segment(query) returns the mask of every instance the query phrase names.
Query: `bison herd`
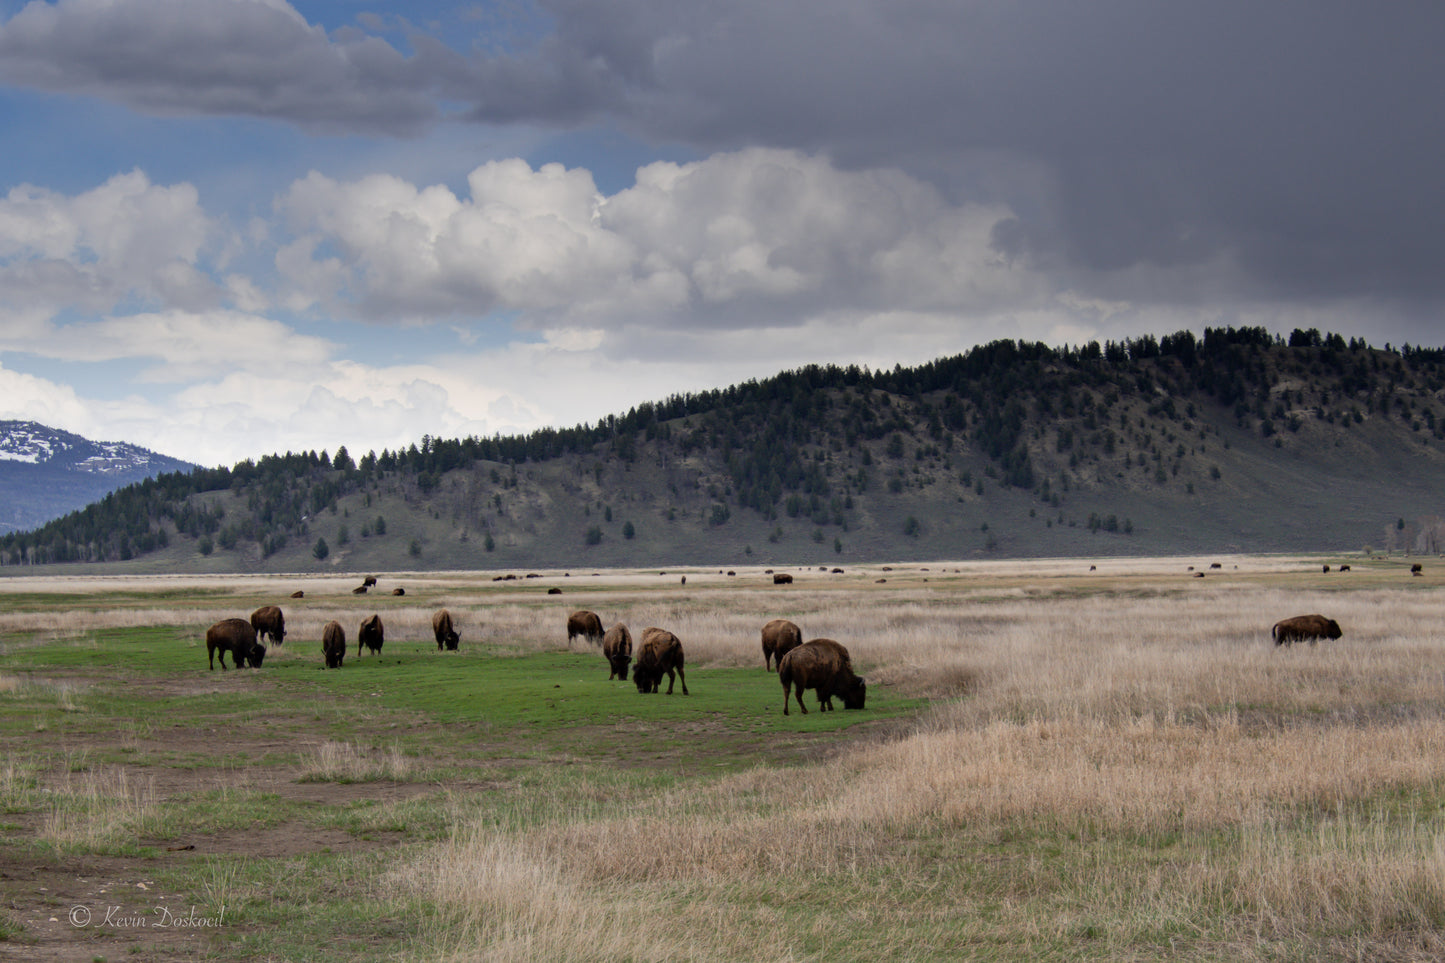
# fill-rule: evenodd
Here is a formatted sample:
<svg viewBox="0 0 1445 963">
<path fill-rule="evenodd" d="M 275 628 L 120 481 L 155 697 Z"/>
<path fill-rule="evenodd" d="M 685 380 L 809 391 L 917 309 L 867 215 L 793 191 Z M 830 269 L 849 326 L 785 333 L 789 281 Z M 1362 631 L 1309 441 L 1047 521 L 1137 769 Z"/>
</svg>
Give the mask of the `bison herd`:
<svg viewBox="0 0 1445 963">
<path fill-rule="evenodd" d="M 761 627 L 761 642 L 765 671 L 775 672 L 783 690 L 783 715 L 789 715 L 791 700 L 806 714 L 803 692 L 813 690 L 821 712 L 833 710 L 835 697 L 849 710 L 865 708 L 867 684 L 853 669 L 849 649 L 831 638 L 817 638 L 804 642 L 802 630 L 788 619 L 776 618 Z M 609 680 L 627 681 L 629 669 L 638 693 L 658 693 L 666 675 L 668 696 L 680 681 L 683 695 L 688 695 L 683 644 L 673 632 L 657 627 L 644 628 L 635 647 L 629 627 L 618 621 L 604 632 L 602 620 L 595 612 L 580 609 L 569 614 L 566 625 L 568 645 L 579 637 L 600 648 L 609 668 Z M 266 654 L 265 640 L 279 648 L 286 640 L 285 616 L 279 606 L 269 605 L 256 609 L 248 619 L 226 618 L 207 629 L 206 640 L 209 667 L 213 670 L 218 657 L 223 671 L 229 653 L 233 667 L 260 668 Z M 1317 613 L 1286 618 L 1272 625 L 1271 637 L 1276 646 L 1341 639 L 1343 633 L 1337 621 Z M 322 629 L 322 655 L 326 668 L 341 668 L 347 651 L 346 631 L 339 622 L 331 620 Z M 374 613 L 359 623 L 356 656 L 369 649 L 373 656 L 381 652 L 384 642 L 384 627 L 380 615 Z M 438 650 L 457 651 L 460 639 L 452 614 L 445 607 L 433 613 L 432 628 Z M 355 592 L 360 595 L 376 583 L 370 575 Z M 1421 566 L 1415 565 L 1411 574 L 1419 575 Z M 299 590 L 291 598 L 305 597 Z"/>
</svg>

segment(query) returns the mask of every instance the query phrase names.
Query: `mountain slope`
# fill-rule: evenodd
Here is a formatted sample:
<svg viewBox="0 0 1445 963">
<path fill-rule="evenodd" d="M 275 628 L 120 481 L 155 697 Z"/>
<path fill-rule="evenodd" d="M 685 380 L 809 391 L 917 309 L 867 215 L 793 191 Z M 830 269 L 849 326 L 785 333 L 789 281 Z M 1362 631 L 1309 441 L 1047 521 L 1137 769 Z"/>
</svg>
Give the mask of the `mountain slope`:
<svg viewBox="0 0 1445 963">
<path fill-rule="evenodd" d="M 30 421 L 0 421 L 0 532 L 33 529 L 94 502 L 110 492 L 163 472 L 188 471 L 195 466 L 131 444 L 93 441 Z"/>
<path fill-rule="evenodd" d="M 884 371 L 814 366 L 718 391 L 665 399 L 592 424 L 507 438 L 423 439 L 402 452 L 275 455 L 225 469 L 161 476 L 35 531 L 0 539 L 3 564 L 75 561 L 175 571 L 295 571 L 845 563 L 887 559 L 1285 551 L 1357 552 L 1364 548 L 1435 551 L 1445 536 L 1445 350 L 1379 348 L 1300 330 L 1285 341 L 1257 328 L 1226 328 L 1066 349 L 1003 340 L 919 367 Z"/>
</svg>

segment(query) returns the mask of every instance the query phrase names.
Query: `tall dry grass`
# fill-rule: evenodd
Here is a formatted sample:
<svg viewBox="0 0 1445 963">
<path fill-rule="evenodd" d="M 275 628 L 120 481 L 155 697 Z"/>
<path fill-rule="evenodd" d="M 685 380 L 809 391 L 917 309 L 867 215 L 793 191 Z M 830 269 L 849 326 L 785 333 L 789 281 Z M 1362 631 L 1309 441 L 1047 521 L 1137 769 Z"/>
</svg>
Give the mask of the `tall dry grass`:
<svg viewBox="0 0 1445 963">
<path fill-rule="evenodd" d="M 753 664 L 756 628 L 775 614 L 795 618 L 808 636 L 829 635 L 847 643 L 876 697 L 892 691 L 936 695 L 934 707 L 902 738 L 862 744 L 821 764 L 786 770 L 761 769 L 638 801 L 626 815 L 586 814 L 517 829 L 476 823 L 398 874 L 410 891 L 449 908 L 452 940 L 437 938 L 440 958 L 521 959 L 529 952 L 579 959 L 789 957 L 765 941 L 766 913 L 732 918 L 728 935 L 691 927 L 686 912 L 657 911 L 669 897 L 716 914 L 738 886 L 758 892 L 766 905 L 825 880 L 907 879 L 939 874 L 918 841 L 972 840 L 978 846 L 1027 835 L 1080 841 L 1059 863 L 1020 869 L 1018 902 L 1000 918 L 1012 939 L 1062 941 L 1092 919 L 1125 943 L 1173 930 L 1238 941 L 1244 959 L 1257 941 L 1402 941 L 1401 959 L 1445 951 L 1445 819 L 1435 801 L 1413 810 L 1411 799 L 1440 800 L 1445 782 L 1445 601 L 1438 592 L 1387 588 L 1329 592 L 1258 583 L 1152 588 L 1121 580 L 1090 593 L 922 589 L 825 593 L 787 601 L 745 590 L 701 601 L 616 598 L 615 611 L 636 624 L 665 624 L 683 637 L 691 660 L 706 665 Z M 1346 631 L 1340 641 L 1279 649 L 1268 638 L 1274 620 L 1316 610 L 1337 619 Z M 1179 859 L 1139 860 L 1134 840 L 1179 840 Z M 908 958 L 906 937 L 883 930 L 871 935 L 883 952 Z M 553 646 L 517 609 L 508 631 Z M 1088 909 L 1062 909 L 1046 895 L 1053 887 Z M 596 936 L 579 949 L 567 939 L 579 926 Z M 618 928 L 633 941 L 609 942 Z M 976 925 L 954 920 L 953 934 Z M 612 906 L 605 922 L 590 915 Z"/>
</svg>

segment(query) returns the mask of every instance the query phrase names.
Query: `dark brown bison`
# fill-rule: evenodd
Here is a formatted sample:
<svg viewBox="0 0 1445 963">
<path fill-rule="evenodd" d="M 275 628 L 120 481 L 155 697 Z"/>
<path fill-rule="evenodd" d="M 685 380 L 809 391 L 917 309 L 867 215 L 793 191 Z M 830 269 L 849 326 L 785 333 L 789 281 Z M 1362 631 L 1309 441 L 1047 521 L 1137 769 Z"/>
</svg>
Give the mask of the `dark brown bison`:
<svg viewBox="0 0 1445 963">
<path fill-rule="evenodd" d="M 264 606 L 254 611 L 250 617 L 250 623 L 255 630 L 259 639 L 269 637 L 273 644 L 278 646 L 283 644 L 286 632 L 283 613 L 280 608 L 273 606 Z"/>
<path fill-rule="evenodd" d="M 377 578 L 369 575 L 364 577 L 363 586 L 368 588 L 377 585 Z"/>
<path fill-rule="evenodd" d="M 791 574 L 783 573 L 777 573 L 773 575 L 773 581 L 774 585 L 789 584 L 793 583 L 793 577 Z"/>
<path fill-rule="evenodd" d="M 1322 574 L 1328 574 L 1331 570 L 1329 564 L 1324 564 L 1322 567 Z"/>
<path fill-rule="evenodd" d="M 1290 617 L 1277 623 L 1272 627 L 1272 636 L 1276 645 L 1288 645 L 1296 641 L 1307 641 L 1312 645 L 1322 638 L 1334 640 L 1341 638 L 1342 632 L 1336 621 L 1317 614 Z"/>
<path fill-rule="evenodd" d="M 1347 572 L 1351 571 L 1351 566 L 1348 564 L 1342 564 L 1338 567 L 1340 572 Z"/>
<path fill-rule="evenodd" d="M 364 649 L 368 648 L 375 654 L 380 652 L 384 643 L 384 626 L 378 614 L 373 614 L 361 622 L 357 638 L 357 654 L 359 658 L 362 654 Z"/>
<path fill-rule="evenodd" d="M 295 599 L 300 599 L 305 597 L 305 594 L 303 590 L 297 590 L 290 595 L 290 598 Z"/>
<path fill-rule="evenodd" d="M 240 668 L 250 664 L 254 667 L 259 667 L 264 656 L 264 647 L 257 653 L 258 644 L 255 630 L 247 620 L 231 618 L 217 622 L 208 629 L 206 639 L 210 669 L 214 670 L 217 651 L 222 670 L 226 670 L 225 655 L 230 652 L 234 667 Z"/>
<path fill-rule="evenodd" d="M 448 609 L 441 609 L 433 614 L 432 626 L 439 651 L 444 649 L 453 651 L 457 650 L 459 643 L 459 633 L 455 631 L 452 617 Z"/>
<path fill-rule="evenodd" d="M 1414 563 L 1411 567 L 1411 574 L 1414 576 L 1419 576 L 1423 575 L 1423 567 L 1422 563 Z"/>
<path fill-rule="evenodd" d="M 1217 562 L 1210 563 L 1210 569 L 1222 569 L 1222 564 Z"/>
<path fill-rule="evenodd" d="M 765 659 L 765 667 L 770 671 L 774 671 L 784 655 L 802 643 L 801 632 L 798 626 L 790 621 L 783 619 L 774 619 L 763 626 L 761 632 L 761 644 Z"/>
<path fill-rule="evenodd" d="M 586 610 L 578 610 L 569 615 L 567 622 L 568 644 L 577 636 L 582 636 L 589 642 L 595 645 L 600 645 L 604 636 L 604 632 L 600 618 L 597 614 Z"/>
<path fill-rule="evenodd" d="M 394 596 L 403 596 L 406 594 L 404 588 L 399 587 L 394 589 L 393 589 L 391 594 Z"/>
<path fill-rule="evenodd" d="M 784 692 L 784 715 L 789 714 L 789 696 L 791 691 L 804 715 L 808 712 L 803 702 L 803 692 L 807 689 L 814 689 L 822 711 L 832 711 L 832 697 L 840 697 L 846 709 L 864 709 L 866 699 L 866 684 L 864 679 L 854 674 L 847 649 L 834 640 L 821 638 L 812 640 L 792 650 L 779 662 L 778 673 Z"/>
<path fill-rule="evenodd" d="M 629 665 L 632 660 L 633 644 L 631 633 L 625 624 L 619 622 L 610 628 L 603 637 L 602 651 L 610 666 L 609 680 L 616 679 L 623 681 L 627 680 Z"/>
<path fill-rule="evenodd" d="M 665 674 L 669 680 L 668 695 L 672 694 L 675 680 L 674 674 L 681 679 L 683 695 L 690 695 L 686 683 L 684 669 L 684 654 L 682 644 L 674 634 L 661 628 L 649 627 L 643 631 L 633 671 L 633 677 L 639 693 L 655 693 L 659 691 L 661 678 Z"/>
<path fill-rule="evenodd" d="M 352 590 L 352 594 L 356 595 L 360 595 L 367 594 L 368 590 L 367 586 L 363 585 L 357 587 Z"/>
<path fill-rule="evenodd" d="M 342 666 L 346 650 L 346 640 L 344 630 L 337 621 L 331 620 L 323 627 L 322 636 L 322 649 L 326 668 L 338 668 Z"/>
<path fill-rule="evenodd" d="M 547 590 L 547 594 L 552 595 L 558 595 L 563 594 L 561 588 L 553 586 L 555 587 L 551 587 Z"/>
</svg>

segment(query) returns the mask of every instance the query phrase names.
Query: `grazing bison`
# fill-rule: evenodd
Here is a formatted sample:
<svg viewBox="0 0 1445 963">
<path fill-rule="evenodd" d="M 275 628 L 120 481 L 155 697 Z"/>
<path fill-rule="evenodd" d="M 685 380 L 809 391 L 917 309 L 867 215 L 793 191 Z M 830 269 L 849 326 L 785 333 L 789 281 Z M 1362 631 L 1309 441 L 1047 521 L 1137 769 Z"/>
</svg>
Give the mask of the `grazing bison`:
<svg viewBox="0 0 1445 963">
<path fill-rule="evenodd" d="M 234 618 L 218 621 L 207 630 L 206 639 L 210 669 L 214 671 L 216 654 L 219 650 L 221 669 L 226 670 L 225 655 L 230 652 L 234 668 L 244 667 L 252 659 L 253 651 L 257 646 L 256 631 L 247 620 Z M 265 648 L 255 659 L 254 664 L 258 668 Z"/>
<path fill-rule="evenodd" d="M 368 648 L 375 654 L 381 651 L 384 641 L 384 626 L 378 614 L 373 614 L 361 622 L 358 633 L 357 642 L 357 656 L 361 656 L 364 648 Z"/>
<path fill-rule="evenodd" d="M 1317 614 L 1290 617 L 1277 623 L 1272 627 L 1272 636 L 1276 645 L 1288 645 L 1296 641 L 1307 641 L 1312 645 L 1322 638 L 1327 638 L 1333 640 L 1341 638 L 1342 632 L 1336 621 Z"/>
<path fill-rule="evenodd" d="M 305 594 L 303 590 L 297 590 L 290 595 L 290 598 L 295 599 L 300 599 L 305 597 Z"/>
<path fill-rule="evenodd" d="M 812 640 L 792 650 L 779 662 L 778 673 L 784 692 L 784 714 L 788 715 L 790 689 L 804 715 L 808 711 L 803 702 L 803 691 L 813 689 L 817 696 L 821 711 L 832 711 L 832 697 L 840 697 L 846 709 L 864 709 L 866 699 L 866 684 L 864 679 L 854 674 L 847 649 L 834 640 L 822 638 Z"/>
<path fill-rule="evenodd" d="M 1342 564 L 1338 567 L 1340 572 L 1347 572 L 1351 571 L 1351 566 L 1348 564 Z"/>
<path fill-rule="evenodd" d="M 626 682 L 630 662 L 632 661 L 633 641 L 629 630 L 625 624 L 618 622 L 607 631 L 602 641 L 602 650 L 610 666 L 609 680 L 616 679 Z"/>
<path fill-rule="evenodd" d="M 1331 570 L 1329 564 L 1324 564 L 1322 567 L 1322 574 L 1328 574 Z"/>
<path fill-rule="evenodd" d="M 765 660 L 765 667 L 770 671 L 775 671 L 783 656 L 802 643 L 801 632 L 798 626 L 790 621 L 783 619 L 774 619 L 763 626 L 761 632 L 761 642 Z"/>
<path fill-rule="evenodd" d="M 250 617 L 250 623 L 257 633 L 257 639 L 263 639 L 269 636 L 273 644 L 279 646 L 283 644 L 286 632 L 283 613 L 280 608 L 273 606 L 264 606 L 254 611 Z"/>
<path fill-rule="evenodd" d="M 457 650 L 459 643 L 459 634 L 454 628 L 452 616 L 447 609 L 441 609 L 433 614 L 432 626 L 439 651 L 445 649 L 453 651 Z"/>
<path fill-rule="evenodd" d="M 568 644 L 577 636 L 582 636 L 589 642 L 595 645 L 601 645 L 604 633 L 600 617 L 595 613 L 585 610 L 578 610 L 569 615 L 567 623 Z"/>
<path fill-rule="evenodd" d="M 783 573 L 775 573 L 773 577 L 773 582 L 775 585 L 788 584 L 792 584 L 793 580 L 793 576 L 791 574 Z"/>
<path fill-rule="evenodd" d="M 669 680 L 668 695 L 672 694 L 676 675 L 682 682 L 683 695 L 690 695 L 686 683 L 684 669 L 684 656 L 682 644 L 674 634 L 661 628 L 649 627 L 643 631 L 633 672 L 634 680 L 639 693 L 655 693 L 659 691 L 661 678 L 665 674 Z"/>
<path fill-rule="evenodd" d="M 346 650 L 346 642 L 344 630 L 337 621 L 331 620 L 323 627 L 322 636 L 322 649 L 326 668 L 338 668 L 342 666 Z"/>
<path fill-rule="evenodd" d="M 376 577 L 369 575 L 364 577 L 363 586 L 368 588 L 376 585 L 377 581 Z"/>
</svg>

